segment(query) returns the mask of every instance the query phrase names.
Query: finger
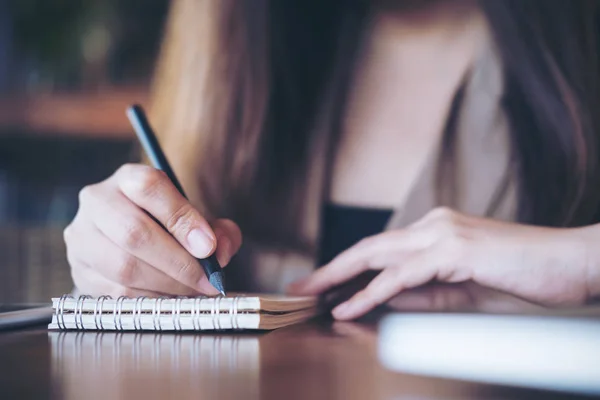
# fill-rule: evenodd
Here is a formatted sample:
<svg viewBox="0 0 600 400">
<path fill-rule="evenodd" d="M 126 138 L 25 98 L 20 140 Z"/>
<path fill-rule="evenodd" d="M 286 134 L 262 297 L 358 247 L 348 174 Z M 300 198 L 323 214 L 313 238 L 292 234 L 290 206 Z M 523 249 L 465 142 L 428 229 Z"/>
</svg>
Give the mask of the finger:
<svg viewBox="0 0 600 400">
<path fill-rule="evenodd" d="M 94 270 L 82 268 L 76 268 L 72 270 L 72 276 L 78 290 L 82 293 L 96 297 L 104 295 L 108 295 L 117 298 L 121 296 L 132 297 L 132 298 L 141 296 L 152 297 L 160 297 L 164 295 L 162 293 L 144 290 L 125 287 L 109 280 Z"/>
<path fill-rule="evenodd" d="M 165 173 L 148 166 L 131 164 L 123 167 L 114 175 L 121 192 L 134 203 L 149 213 L 160 222 L 181 245 L 191 254 L 198 258 L 207 258 L 215 249 L 217 244 L 215 234 L 208 222 L 204 218 L 175 187 Z"/>
<path fill-rule="evenodd" d="M 337 286 L 323 293 L 321 297 L 321 302 L 324 309 L 330 311 L 338 305 L 350 299 L 356 292 L 363 289 L 372 281 L 374 277 L 378 275 L 381 271 L 368 271 L 363 273 L 343 284 Z"/>
<path fill-rule="evenodd" d="M 197 260 L 179 244 L 176 240 L 145 213 L 119 192 L 108 191 L 108 193 L 82 195 L 90 197 L 85 201 L 94 211 L 88 214 L 97 228 L 116 245 L 126 252 L 154 267 L 179 282 L 201 293 L 210 294 L 217 294 L 216 290 L 210 284 Z"/>
<path fill-rule="evenodd" d="M 76 261 L 80 260 L 85 264 L 87 269 L 95 271 L 114 283 L 125 287 L 162 293 L 171 295 L 186 296 L 198 295 L 199 292 L 177 281 L 149 264 L 126 252 L 112 242 L 93 225 L 86 234 L 86 240 L 82 241 L 75 251 L 73 257 Z"/>
<path fill-rule="evenodd" d="M 356 318 L 366 313 L 406 289 L 416 287 L 431 281 L 438 274 L 438 263 L 434 256 L 425 252 L 414 256 L 403 265 L 386 269 L 379 275 L 363 290 L 354 295 L 351 299 L 335 308 L 332 313 L 335 318 L 341 320 L 347 320 Z"/>
<path fill-rule="evenodd" d="M 230 261 L 234 254 L 236 254 L 240 247 L 242 242 L 242 235 L 240 229 L 233 221 L 226 219 L 219 219 L 214 222 L 213 227 L 214 232 L 217 239 L 217 246 L 216 255 L 219 262 L 222 267 L 227 265 Z"/>
<path fill-rule="evenodd" d="M 418 248 L 423 241 L 421 235 L 408 231 L 391 231 L 367 238 L 339 255 L 327 265 L 321 268 L 304 280 L 293 284 L 288 287 L 288 291 L 295 294 L 319 294 L 352 278 L 370 269 L 380 269 L 390 262 L 400 262 Z"/>
</svg>

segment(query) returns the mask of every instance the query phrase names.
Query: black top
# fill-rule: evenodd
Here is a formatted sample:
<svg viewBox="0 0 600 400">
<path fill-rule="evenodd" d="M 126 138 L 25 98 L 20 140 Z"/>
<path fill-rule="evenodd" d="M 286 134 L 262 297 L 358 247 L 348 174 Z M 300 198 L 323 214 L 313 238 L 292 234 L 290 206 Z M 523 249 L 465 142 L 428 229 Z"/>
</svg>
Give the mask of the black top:
<svg viewBox="0 0 600 400">
<path fill-rule="evenodd" d="M 320 252 L 318 260 L 318 267 L 327 263 L 340 253 L 355 244 L 363 238 L 377 234 L 383 231 L 393 211 L 385 209 L 369 208 L 346 206 L 331 204 L 326 204 L 322 212 Z"/>
</svg>

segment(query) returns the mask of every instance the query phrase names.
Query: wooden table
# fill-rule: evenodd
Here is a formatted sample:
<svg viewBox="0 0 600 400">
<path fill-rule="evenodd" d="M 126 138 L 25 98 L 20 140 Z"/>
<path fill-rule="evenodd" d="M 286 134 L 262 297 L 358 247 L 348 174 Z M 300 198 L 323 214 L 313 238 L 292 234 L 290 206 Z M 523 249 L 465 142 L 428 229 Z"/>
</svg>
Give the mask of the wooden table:
<svg viewBox="0 0 600 400">
<path fill-rule="evenodd" d="M 224 334 L 182 334 L 66 332 L 49 332 L 44 328 L 0 333 L 0 399 L 50 398 L 55 399 L 283 399 L 439 399 L 492 398 L 565 398 L 556 394 L 397 374 L 384 370 L 376 359 L 376 329 L 378 318 L 372 317 L 362 322 L 340 323 L 324 318 L 266 333 Z"/>
</svg>

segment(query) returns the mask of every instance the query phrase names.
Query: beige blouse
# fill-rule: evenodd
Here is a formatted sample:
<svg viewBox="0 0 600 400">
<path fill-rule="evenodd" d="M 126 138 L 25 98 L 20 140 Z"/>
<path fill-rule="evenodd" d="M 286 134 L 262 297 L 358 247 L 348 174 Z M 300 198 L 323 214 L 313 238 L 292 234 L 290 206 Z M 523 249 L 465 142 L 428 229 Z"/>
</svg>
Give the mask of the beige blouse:
<svg viewBox="0 0 600 400">
<path fill-rule="evenodd" d="M 456 158 L 457 203 L 453 206 L 457 211 L 471 215 L 484 216 L 504 220 L 514 220 L 516 213 L 516 190 L 515 181 L 509 169 L 510 151 L 506 116 L 499 105 L 503 90 L 503 70 L 499 53 L 493 41 L 489 38 L 485 43 L 466 83 L 464 100 L 458 115 Z M 254 281 L 249 283 L 250 290 L 270 292 L 283 292 L 287 284 L 309 274 L 315 267 L 315 254 L 301 254 L 264 249 L 246 240 L 243 248 L 234 260 L 240 268 L 251 268 Z M 435 194 L 435 174 L 439 153 L 439 147 L 430 156 L 404 203 L 396 207 L 385 230 L 402 228 L 421 218 L 429 211 L 438 206 Z M 314 148 L 310 183 L 305 193 L 306 216 L 302 231 L 315 250 L 317 245 L 325 167 L 324 146 L 317 142 Z M 487 212 L 497 192 L 506 181 L 509 186 L 492 212 Z"/>
</svg>

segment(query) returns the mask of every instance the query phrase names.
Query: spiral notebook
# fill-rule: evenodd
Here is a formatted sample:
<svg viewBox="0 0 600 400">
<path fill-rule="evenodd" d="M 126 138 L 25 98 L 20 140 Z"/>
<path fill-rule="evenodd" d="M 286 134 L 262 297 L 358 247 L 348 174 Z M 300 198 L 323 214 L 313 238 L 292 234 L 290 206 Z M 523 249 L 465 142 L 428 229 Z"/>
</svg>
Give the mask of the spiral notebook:
<svg viewBox="0 0 600 400">
<path fill-rule="evenodd" d="M 235 330 L 270 330 L 305 321 L 317 314 L 317 299 L 313 297 L 298 297 L 271 295 L 234 294 L 230 296 L 182 298 L 152 298 L 142 297 L 134 298 L 120 297 L 116 299 L 106 296 L 95 298 L 88 296 L 73 297 L 68 295 L 52 299 L 53 313 L 49 329 L 54 330 L 110 330 L 129 331 L 133 330 L 170 331 Z"/>
</svg>

